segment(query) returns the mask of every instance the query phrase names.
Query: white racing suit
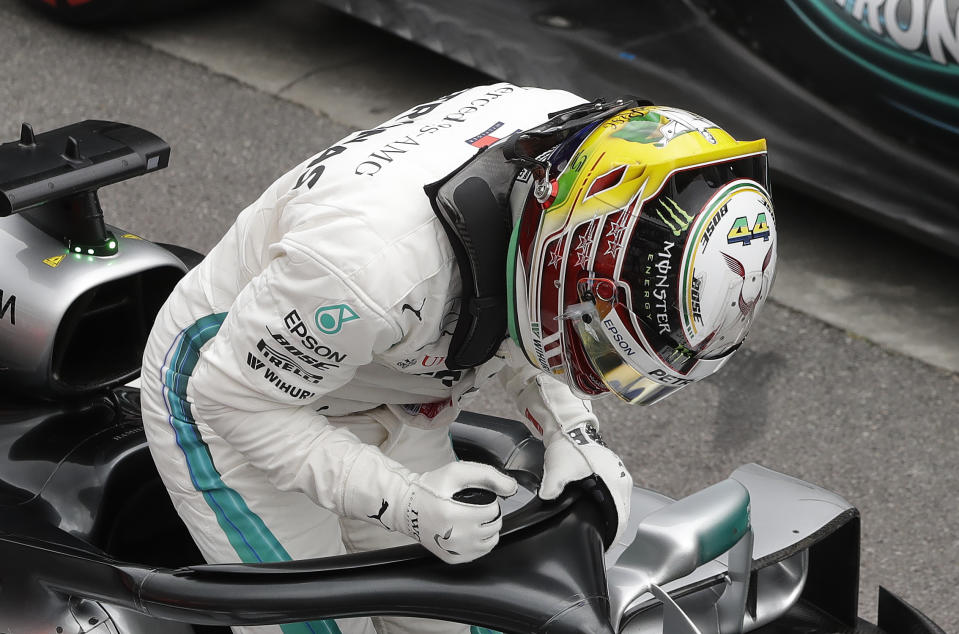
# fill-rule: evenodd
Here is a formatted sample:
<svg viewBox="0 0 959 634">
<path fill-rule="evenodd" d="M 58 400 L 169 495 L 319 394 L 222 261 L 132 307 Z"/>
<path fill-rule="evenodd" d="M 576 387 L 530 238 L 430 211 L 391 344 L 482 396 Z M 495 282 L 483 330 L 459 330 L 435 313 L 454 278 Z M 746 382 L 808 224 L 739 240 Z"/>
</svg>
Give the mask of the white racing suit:
<svg viewBox="0 0 959 634">
<path fill-rule="evenodd" d="M 558 381 L 541 376 L 508 341 L 487 364 L 465 371 L 447 369 L 445 359 L 458 312 L 461 278 L 451 245 L 422 188 L 453 171 L 486 144 L 546 121 L 547 114 L 583 101 L 570 93 L 501 85 L 475 88 L 413 108 L 372 130 L 356 132 L 282 176 L 240 216 L 207 258 L 181 281 L 160 312 L 145 351 L 142 378 L 143 420 L 154 458 L 174 504 L 207 561 L 215 563 L 277 561 L 327 556 L 410 543 L 405 535 L 387 530 L 382 520 L 391 471 L 397 463 L 418 474 L 455 460 L 447 432 L 465 399 L 498 372 L 517 403 L 520 416 L 537 421 L 596 422 L 589 408 Z M 372 631 L 371 619 L 342 619 L 235 630 L 307 634 Z M 419 619 L 374 618 L 378 632 L 468 632 L 468 626 Z"/>
</svg>

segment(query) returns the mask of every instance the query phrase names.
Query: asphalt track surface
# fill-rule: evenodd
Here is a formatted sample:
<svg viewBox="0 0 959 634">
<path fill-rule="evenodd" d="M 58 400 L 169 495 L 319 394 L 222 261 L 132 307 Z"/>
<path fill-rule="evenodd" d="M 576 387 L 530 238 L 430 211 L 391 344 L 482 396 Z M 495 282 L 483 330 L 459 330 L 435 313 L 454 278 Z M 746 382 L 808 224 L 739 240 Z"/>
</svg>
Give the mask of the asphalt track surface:
<svg viewBox="0 0 959 634">
<path fill-rule="evenodd" d="M 959 513 L 957 509 L 959 434 L 956 406 L 959 376 L 885 348 L 774 301 L 764 309 L 745 348 L 718 375 L 655 407 L 631 409 L 608 400 L 596 404 L 609 444 L 620 451 L 638 484 L 675 496 L 686 495 L 725 477 L 739 464 L 757 462 L 836 491 L 858 507 L 863 515 L 861 615 L 874 621 L 877 584 L 882 583 L 924 611 L 948 632 L 959 632 Z M 109 222 L 154 240 L 180 243 L 201 251 L 209 250 L 240 210 L 288 168 L 349 132 L 349 128 L 315 111 L 142 44 L 123 33 L 74 30 L 51 24 L 12 1 L 0 6 L 0 98 L 2 139 L 16 138 L 21 121 L 30 121 L 38 132 L 86 118 L 112 119 L 136 124 L 162 135 L 174 149 L 170 167 L 163 172 L 103 190 L 101 197 Z M 428 69 L 438 93 L 483 80 L 479 75 L 343 18 L 330 17 L 338 28 Z M 787 193 L 776 200 L 782 234 L 809 232 L 810 219 L 805 200 Z M 516 414 L 494 390 L 479 396 L 473 409 L 515 418 Z M 861 245 L 866 257 L 881 260 L 888 245 L 902 240 L 874 231 L 875 252 Z M 360 81 L 354 88 L 365 100 L 376 96 L 392 79 L 383 73 L 384 87 Z M 394 110 L 388 102 L 375 107 L 383 119 Z M 951 301 L 950 288 L 943 287 L 943 301 Z M 817 218 L 843 219 L 830 212 Z"/>
</svg>

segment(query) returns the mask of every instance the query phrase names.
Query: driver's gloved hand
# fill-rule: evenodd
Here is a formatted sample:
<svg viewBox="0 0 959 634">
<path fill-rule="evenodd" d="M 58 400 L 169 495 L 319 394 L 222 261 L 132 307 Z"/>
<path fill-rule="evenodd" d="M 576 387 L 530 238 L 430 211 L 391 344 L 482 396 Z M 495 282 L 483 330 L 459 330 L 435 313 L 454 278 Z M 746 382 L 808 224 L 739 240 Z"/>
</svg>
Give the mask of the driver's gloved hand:
<svg viewBox="0 0 959 634">
<path fill-rule="evenodd" d="M 611 494 L 617 514 L 617 541 L 622 537 L 628 520 L 633 482 L 621 459 L 604 444 L 597 430 L 596 418 L 589 403 L 574 397 L 567 386 L 546 373 L 524 368 L 514 372 L 505 382 L 506 389 L 515 394 L 517 402 L 525 413 L 524 422 L 534 436 L 542 439 L 546 448 L 544 463 L 544 474 L 539 493 L 541 499 L 556 499 L 568 483 L 586 478 L 594 474 L 601 479 Z"/>
<path fill-rule="evenodd" d="M 539 493 L 540 498 L 549 500 L 558 497 L 568 483 L 586 478 L 594 474 L 600 478 L 609 490 L 616 508 L 618 520 L 616 538 L 617 542 L 622 536 L 628 521 L 633 480 L 620 458 L 606 446 L 593 423 L 580 423 L 566 428 L 555 427 L 544 429 L 543 440 L 546 447 L 543 478 Z"/>
<path fill-rule="evenodd" d="M 359 456 L 347 483 L 344 508 L 349 516 L 379 524 L 412 537 L 445 562 L 454 564 L 468 562 L 487 554 L 498 542 L 502 521 L 498 499 L 484 506 L 453 500 L 453 494 L 468 488 L 486 489 L 502 497 L 508 497 L 516 493 L 517 482 L 489 465 L 471 462 L 455 462 L 422 474 L 414 473 L 370 448 Z"/>
<path fill-rule="evenodd" d="M 404 532 L 422 543 L 425 547 L 447 563 L 461 563 L 471 561 L 489 552 L 498 542 L 502 521 L 498 499 L 486 505 L 478 505 L 452 500 L 453 494 L 467 488 L 479 488 L 491 491 L 502 497 L 508 497 L 516 493 L 517 481 L 488 465 L 470 462 L 456 462 L 418 476 L 412 481 L 405 497 L 404 505 L 407 523 Z"/>
</svg>

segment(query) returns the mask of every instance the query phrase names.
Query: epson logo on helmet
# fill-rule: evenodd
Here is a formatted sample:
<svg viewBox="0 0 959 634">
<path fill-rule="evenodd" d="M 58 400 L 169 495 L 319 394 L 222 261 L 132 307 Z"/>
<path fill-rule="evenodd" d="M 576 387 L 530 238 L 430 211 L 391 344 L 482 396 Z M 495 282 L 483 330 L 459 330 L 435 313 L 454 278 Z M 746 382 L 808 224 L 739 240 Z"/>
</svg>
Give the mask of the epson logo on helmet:
<svg viewBox="0 0 959 634">
<path fill-rule="evenodd" d="M 626 336 L 623 335 L 611 319 L 604 319 L 603 324 L 610 335 L 610 340 L 620 348 L 627 356 L 631 356 L 635 354 L 633 347 L 630 344 Z"/>
<path fill-rule="evenodd" d="M 644 350 L 643 346 L 630 335 L 629 331 L 615 310 L 611 310 L 605 317 L 602 322 L 608 340 L 620 350 L 621 356 L 628 365 L 647 378 L 659 384 L 670 386 L 682 386 L 694 382 L 695 379 L 683 377 L 674 373 L 660 364 L 653 361 L 649 354 L 636 356 L 635 352 Z M 646 364 L 641 363 L 645 358 Z"/>
</svg>

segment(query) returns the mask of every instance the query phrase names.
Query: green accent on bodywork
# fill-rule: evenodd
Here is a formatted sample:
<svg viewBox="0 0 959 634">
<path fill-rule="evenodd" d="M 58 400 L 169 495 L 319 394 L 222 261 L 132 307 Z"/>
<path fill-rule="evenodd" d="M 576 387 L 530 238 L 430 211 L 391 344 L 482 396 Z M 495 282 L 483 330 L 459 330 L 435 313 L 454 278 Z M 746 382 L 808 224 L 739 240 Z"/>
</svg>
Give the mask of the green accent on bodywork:
<svg viewBox="0 0 959 634">
<path fill-rule="evenodd" d="M 215 466 L 208 446 L 202 438 L 195 421 L 187 394 L 189 381 L 199 360 L 202 347 L 218 333 L 227 313 L 218 313 L 202 317 L 181 333 L 179 342 L 168 364 L 164 379 L 170 416 L 169 421 L 174 431 L 176 440 L 184 455 L 193 487 L 203 496 L 232 547 L 243 563 L 253 563 L 292 560 L 290 556 L 258 515 L 251 510 L 239 493 L 225 484 Z M 282 624 L 281 628 L 284 634 L 341 634 L 334 620 Z"/>
<path fill-rule="evenodd" d="M 494 630 L 489 630 L 491 629 L 473 625 L 470 629 L 470 634 L 501 634 Z"/>
<path fill-rule="evenodd" d="M 858 64 L 877 75 L 899 86 L 935 101 L 959 109 L 959 98 L 914 83 L 896 75 L 880 67 L 848 49 L 833 39 L 814 22 L 795 4 L 794 0 L 786 0 L 787 4 L 814 33 L 830 46 Z M 852 28 L 836 15 L 824 8 L 817 7 L 820 12 L 841 29 L 858 41 L 885 55 L 892 55 L 897 58 L 901 57 Z M 934 68 L 941 72 L 945 70 L 950 74 L 957 74 L 959 69 L 951 70 L 942 66 L 930 67 L 931 63 L 907 55 L 909 62 L 927 69 Z M 815 7 L 817 0 L 810 0 Z"/>
<path fill-rule="evenodd" d="M 506 267 L 507 281 L 507 306 L 508 328 L 510 337 L 519 348 L 523 348 L 518 332 L 518 328 L 516 312 L 515 277 L 515 270 L 518 254 L 518 238 L 520 223 L 520 218 L 516 218 L 509 242 Z"/>
<path fill-rule="evenodd" d="M 711 561 L 726 552 L 742 538 L 750 528 L 750 507 L 747 503 L 740 513 L 727 518 L 722 522 L 711 528 L 708 533 L 704 534 L 700 543 L 699 561 L 706 562 Z"/>
</svg>

